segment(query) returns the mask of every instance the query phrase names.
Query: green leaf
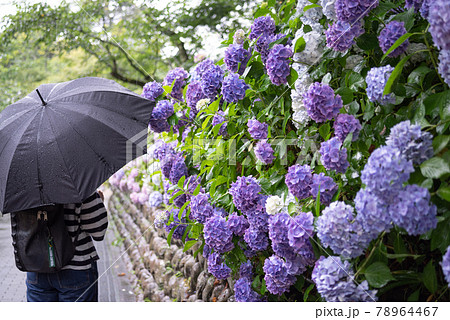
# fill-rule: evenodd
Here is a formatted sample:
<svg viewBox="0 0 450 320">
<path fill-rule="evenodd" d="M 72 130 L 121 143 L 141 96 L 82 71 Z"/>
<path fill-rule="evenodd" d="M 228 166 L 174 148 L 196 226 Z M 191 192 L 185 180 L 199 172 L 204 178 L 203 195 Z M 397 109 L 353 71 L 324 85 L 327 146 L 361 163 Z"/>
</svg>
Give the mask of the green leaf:
<svg viewBox="0 0 450 320">
<path fill-rule="evenodd" d="M 178 226 L 177 225 L 173 227 L 172 228 L 167 237 L 167 242 L 170 248 L 172 237 L 175 231 Z"/>
<path fill-rule="evenodd" d="M 408 38 L 414 34 L 410 33 L 406 33 L 396 40 L 396 41 L 388 50 L 383 56 L 382 59 L 382 61 L 393 51 L 408 39 Z"/>
<path fill-rule="evenodd" d="M 445 148 L 449 146 L 448 145 L 450 141 L 450 135 L 440 135 L 442 136 L 437 136 L 433 141 L 433 147 L 435 154 L 439 153 L 440 152 Z"/>
<path fill-rule="evenodd" d="M 396 15 L 394 18 L 394 20 L 404 22 L 404 26 L 407 31 L 408 31 L 413 27 L 414 23 L 414 17 L 415 11 L 414 6 L 409 9 L 409 10 Z"/>
<path fill-rule="evenodd" d="M 450 219 L 448 218 L 447 218 L 442 221 L 438 223 L 436 228 L 432 231 L 431 236 L 430 249 L 432 250 L 439 249 L 444 254 L 447 249 L 447 248 L 450 244 Z"/>
<path fill-rule="evenodd" d="M 186 176 L 182 176 L 179 180 L 177 184 L 178 187 L 183 189 L 184 187 L 184 183 L 186 179 Z"/>
<path fill-rule="evenodd" d="M 361 88 L 365 88 L 365 81 L 363 77 L 358 73 L 352 71 L 348 79 L 348 88 L 354 92 L 359 92 L 357 91 Z"/>
<path fill-rule="evenodd" d="M 306 43 L 303 37 L 299 37 L 301 38 L 297 39 L 294 47 L 294 53 L 302 52 L 305 49 Z"/>
<path fill-rule="evenodd" d="M 378 42 L 377 35 L 372 33 L 365 33 L 356 39 L 356 42 L 359 48 L 366 51 L 372 50 L 374 49 L 378 46 Z"/>
<path fill-rule="evenodd" d="M 420 288 L 415 291 L 408 297 L 407 302 L 417 302 L 419 301 L 420 293 Z"/>
<path fill-rule="evenodd" d="M 447 201 L 450 202 L 450 187 L 446 186 L 441 186 L 438 190 L 437 192 L 438 196 Z"/>
<path fill-rule="evenodd" d="M 434 157 L 424 162 L 420 165 L 420 169 L 423 176 L 430 178 L 437 179 L 446 174 L 450 172 L 449 164 L 443 159 L 438 157 Z"/>
<path fill-rule="evenodd" d="M 297 71 L 293 68 L 292 67 L 291 72 L 287 79 L 288 81 L 289 86 L 293 87 L 292 86 L 296 83 L 294 82 L 298 79 L 298 75 Z"/>
<path fill-rule="evenodd" d="M 369 284 L 374 287 L 379 288 L 383 287 L 384 286 L 390 281 L 395 279 L 392 275 L 387 265 L 381 262 L 376 262 L 372 264 L 365 270 L 365 272 L 364 273 Z"/>
<path fill-rule="evenodd" d="M 408 77 L 407 82 L 413 84 L 417 84 L 418 86 L 422 86 L 423 81 L 425 77 L 428 73 L 432 72 L 433 70 L 426 66 L 422 65 L 421 65 L 410 73 Z"/>
<path fill-rule="evenodd" d="M 310 291 L 314 288 L 315 285 L 314 284 L 310 284 L 310 286 L 306 289 L 304 294 L 303 297 L 304 302 L 306 302 L 309 296 Z"/>
<path fill-rule="evenodd" d="M 392 87 L 394 83 L 401 73 L 405 64 L 411 56 L 412 55 L 407 55 L 409 56 L 404 57 L 397 65 L 392 72 L 387 82 L 386 83 L 383 93 L 383 95 L 386 95 L 392 92 Z"/>
<path fill-rule="evenodd" d="M 350 89 L 346 87 L 339 87 L 335 92 L 341 96 L 344 105 L 350 104 L 353 100 L 353 91 Z"/>
<path fill-rule="evenodd" d="M 422 280 L 425 286 L 431 293 L 435 293 L 437 289 L 437 278 L 435 268 L 433 264 L 433 260 L 430 260 L 428 264 L 425 266 L 424 271 L 422 275 Z"/>
<path fill-rule="evenodd" d="M 189 240 L 191 241 L 187 241 L 185 244 L 183 251 L 184 252 L 188 251 L 188 250 L 194 246 L 197 242 L 197 240 Z"/>
<path fill-rule="evenodd" d="M 325 139 L 328 135 L 330 131 L 330 124 L 328 123 L 323 124 L 319 129 L 319 132 L 322 138 Z"/>
<path fill-rule="evenodd" d="M 321 6 L 317 4 L 310 4 L 312 5 L 308 5 L 304 7 L 303 11 L 305 12 L 310 9 L 319 7 L 320 9 L 321 7 Z"/>
</svg>

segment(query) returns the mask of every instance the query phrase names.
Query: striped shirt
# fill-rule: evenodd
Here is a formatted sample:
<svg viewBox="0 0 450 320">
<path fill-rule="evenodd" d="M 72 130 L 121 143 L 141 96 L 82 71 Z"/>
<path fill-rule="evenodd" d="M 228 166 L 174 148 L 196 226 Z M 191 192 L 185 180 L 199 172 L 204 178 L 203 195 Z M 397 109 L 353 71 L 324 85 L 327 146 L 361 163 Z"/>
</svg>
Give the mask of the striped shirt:
<svg viewBox="0 0 450 320">
<path fill-rule="evenodd" d="M 64 218 L 69 234 L 74 242 L 78 231 L 79 225 L 81 225 L 81 231 L 79 235 L 73 259 L 62 269 L 83 270 L 91 268 L 91 262 L 99 259 L 99 258 L 92 240 L 99 241 L 103 241 L 108 224 L 107 212 L 99 194 L 96 192 L 81 204 L 68 204 L 64 205 Z"/>
</svg>

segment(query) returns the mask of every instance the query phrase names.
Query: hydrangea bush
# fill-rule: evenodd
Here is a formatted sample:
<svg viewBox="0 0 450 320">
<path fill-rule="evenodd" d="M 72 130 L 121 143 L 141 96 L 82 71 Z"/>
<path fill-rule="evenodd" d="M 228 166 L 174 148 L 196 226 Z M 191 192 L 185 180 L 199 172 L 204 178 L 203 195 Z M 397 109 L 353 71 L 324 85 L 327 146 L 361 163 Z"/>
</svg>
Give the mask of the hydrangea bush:
<svg viewBox="0 0 450 320">
<path fill-rule="evenodd" d="M 223 44 L 226 49 L 222 60 L 205 59 L 187 71 L 181 67 L 170 71 L 162 83 L 152 82 L 143 87 L 143 96 L 158 101 L 150 123 L 152 146 L 147 157 L 133 162 L 110 178 L 110 184 L 129 194 L 134 204 L 160 207 L 155 226 L 167 231 L 168 243 L 177 238 L 207 258 L 208 271 L 218 279 L 232 279 L 236 301 L 390 301 L 401 297 L 409 301 L 449 301 L 450 168 L 450 99 L 448 63 L 450 55 L 448 1 L 294 0 L 282 2 L 268 1 L 255 11 L 253 25 L 230 34 Z"/>
</svg>

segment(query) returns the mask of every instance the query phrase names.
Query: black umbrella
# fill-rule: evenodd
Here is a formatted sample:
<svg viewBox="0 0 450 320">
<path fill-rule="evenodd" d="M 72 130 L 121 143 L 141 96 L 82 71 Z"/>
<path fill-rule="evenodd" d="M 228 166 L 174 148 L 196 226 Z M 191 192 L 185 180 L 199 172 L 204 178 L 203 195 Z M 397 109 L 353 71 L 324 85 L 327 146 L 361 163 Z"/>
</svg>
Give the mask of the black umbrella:
<svg viewBox="0 0 450 320">
<path fill-rule="evenodd" d="M 154 103 L 110 80 L 99 78 L 82 78 L 62 83 L 41 85 L 26 97 L 11 105 L 0 113 L 0 211 L 4 213 L 13 212 L 54 203 L 79 203 L 87 198 L 106 180 L 129 161 L 138 155 L 146 152 L 146 134 Z M 140 145 L 141 150 L 135 146 Z"/>
</svg>

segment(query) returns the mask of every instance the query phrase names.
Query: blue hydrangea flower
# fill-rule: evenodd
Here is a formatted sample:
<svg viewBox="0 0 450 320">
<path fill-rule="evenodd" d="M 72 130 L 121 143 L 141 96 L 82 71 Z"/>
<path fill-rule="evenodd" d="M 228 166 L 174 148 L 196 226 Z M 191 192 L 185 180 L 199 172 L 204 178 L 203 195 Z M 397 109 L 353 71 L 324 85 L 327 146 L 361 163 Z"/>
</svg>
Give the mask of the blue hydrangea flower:
<svg viewBox="0 0 450 320">
<path fill-rule="evenodd" d="M 450 50 L 450 2 L 447 0 L 435 0 L 433 1 L 429 1 L 429 9 L 428 20 L 430 24 L 429 31 L 431 34 L 434 42 L 436 46 L 440 49 Z"/>
<path fill-rule="evenodd" d="M 395 96 L 391 93 L 387 95 L 383 95 L 384 88 L 394 68 L 389 65 L 381 67 L 375 67 L 371 68 L 367 74 L 366 79 L 367 86 L 366 90 L 369 100 L 373 102 L 377 102 L 383 105 L 395 102 Z"/>
<path fill-rule="evenodd" d="M 266 249 L 268 247 L 269 243 L 266 233 L 262 232 L 261 231 L 261 230 L 252 226 L 249 227 L 249 228 L 245 230 L 244 239 L 247 244 L 252 250 L 257 251 L 262 251 Z"/>
<path fill-rule="evenodd" d="M 214 65 L 214 62 L 213 61 L 209 59 L 205 59 L 197 64 L 194 69 L 191 73 L 191 82 L 197 81 L 201 81 L 203 75 L 207 69 L 213 65 Z"/>
<path fill-rule="evenodd" d="M 242 211 L 246 216 L 250 226 L 263 232 L 268 231 L 268 222 L 269 216 L 267 212 L 265 207 L 265 203 L 268 197 L 264 195 L 258 195 L 253 205 L 247 209 Z"/>
<path fill-rule="evenodd" d="M 232 44 L 225 50 L 224 55 L 224 62 L 228 70 L 235 73 L 238 72 L 241 76 L 245 70 L 247 63 L 250 58 L 251 54 L 248 50 L 244 49 L 242 45 Z"/>
<path fill-rule="evenodd" d="M 409 185 L 403 190 L 399 192 L 398 197 L 401 201 L 395 202 L 390 208 L 390 212 L 394 223 L 400 227 L 405 229 L 409 235 L 418 235 L 423 234 L 435 228 L 437 224 L 437 219 L 436 217 L 437 209 L 435 205 L 430 203 L 430 195 L 427 189 L 414 185 Z"/>
<path fill-rule="evenodd" d="M 405 3 L 405 7 L 406 9 L 410 9 L 410 8 L 414 7 L 415 12 L 417 12 L 421 7 L 424 1 L 425 0 L 406 0 Z"/>
<path fill-rule="evenodd" d="M 173 163 L 169 176 L 169 180 L 172 184 L 176 185 L 181 177 L 186 176 L 187 178 L 188 174 L 188 170 L 183 157 L 182 158 L 181 156 L 176 158 L 176 159 Z"/>
<path fill-rule="evenodd" d="M 265 275 L 266 286 L 268 291 L 273 294 L 278 295 L 288 292 L 290 287 L 295 283 L 296 277 L 290 274 L 284 261 L 280 258 L 274 255 L 265 260 L 263 268 Z"/>
<path fill-rule="evenodd" d="M 319 151 L 321 155 L 321 161 L 324 167 L 328 170 L 334 170 L 340 173 L 345 173 L 350 163 L 347 160 L 347 148 L 341 148 L 342 144 L 337 137 L 335 137 L 321 143 L 321 147 Z"/>
<path fill-rule="evenodd" d="M 348 134 L 352 133 L 352 141 L 356 141 L 358 139 L 360 130 L 361 130 L 361 125 L 359 121 L 352 115 L 348 114 L 339 114 L 336 119 L 334 123 L 334 128 L 336 137 L 343 143 Z"/>
<path fill-rule="evenodd" d="M 343 21 L 350 23 L 353 23 L 364 18 L 368 13 L 379 5 L 379 0 L 336 0 L 335 6 L 336 14 L 338 20 Z"/>
<path fill-rule="evenodd" d="M 232 183 L 229 192 L 233 198 L 233 202 L 238 210 L 245 211 L 251 210 L 255 204 L 259 197 L 259 192 L 262 190 L 256 179 L 251 176 L 247 177 L 238 177 L 236 181 Z"/>
<path fill-rule="evenodd" d="M 274 152 L 270 144 L 265 141 L 267 140 L 260 140 L 256 145 L 254 150 L 255 152 L 256 158 L 264 164 L 271 164 L 275 158 L 273 154 Z"/>
<path fill-rule="evenodd" d="M 262 35 L 270 35 L 274 33 L 275 31 L 275 23 L 273 19 L 269 16 L 263 16 L 255 19 L 255 20 L 251 27 L 251 32 L 248 39 L 253 40 L 258 38 Z"/>
<path fill-rule="evenodd" d="M 170 116 L 174 114 L 174 109 L 173 105 L 170 101 L 166 100 L 160 100 L 155 107 L 152 112 L 152 119 L 155 120 L 161 120 L 169 118 Z"/>
<path fill-rule="evenodd" d="M 229 103 L 237 102 L 240 100 L 244 99 L 246 90 L 250 88 L 245 82 L 244 80 L 240 79 L 238 74 L 231 74 L 224 78 L 222 86 L 222 90 L 221 92 L 225 101 Z"/>
<path fill-rule="evenodd" d="M 439 62 L 438 69 L 439 73 L 445 82 L 446 84 L 450 86 L 450 50 L 445 49 L 440 51 L 439 56 Z"/>
<path fill-rule="evenodd" d="M 409 178 L 410 173 L 414 172 L 412 162 L 407 160 L 403 157 L 398 149 L 387 146 L 383 146 L 375 150 L 370 156 L 364 168 L 361 173 L 361 180 L 368 190 L 378 197 L 382 199 L 387 203 L 390 203 L 392 199 L 396 198 L 397 194 L 402 188 L 402 186 Z"/>
<path fill-rule="evenodd" d="M 450 247 L 449 245 L 441 263 L 442 270 L 445 278 L 450 288 Z"/>
<path fill-rule="evenodd" d="M 327 46 L 331 48 L 336 51 L 344 52 L 351 48 L 355 43 L 355 39 L 364 33 L 361 22 L 358 22 L 352 25 L 349 23 L 344 21 L 338 20 L 330 26 L 328 30 L 325 31 Z"/>
<path fill-rule="evenodd" d="M 311 186 L 311 195 L 316 199 L 320 188 L 320 200 L 321 204 L 327 205 L 331 203 L 332 198 L 338 189 L 337 185 L 331 177 L 327 176 L 323 173 L 313 174 L 313 180 Z"/>
<path fill-rule="evenodd" d="M 305 213 L 301 212 L 298 216 L 290 219 L 287 236 L 288 236 L 289 244 L 295 251 L 297 253 L 301 253 L 303 249 L 307 247 L 309 243 L 309 238 L 313 236 L 314 231 L 314 227 L 313 222 L 314 222 L 314 218 L 311 212 Z"/>
<path fill-rule="evenodd" d="M 188 86 L 186 92 L 186 102 L 189 108 L 194 109 L 196 112 L 196 105 L 198 101 L 205 98 L 201 85 L 199 81 L 192 81 Z"/>
<path fill-rule="evenodd" d="M 224 70 L 219 66 L 213 64 L 208 67 L 203 74 L 201 80 L 201 84 L 202 90 L 207 99 L 211 99 L 211 101 L 215 100 L 220 89 L 222 84 L 224 74 Z"/>
<path fill-rule="evenodd" d="M 240 278 L 245 278 L 249 280 L 250 281 L 252 281 L 253 275 L 253 266 L 250 260 L 247 260 L 247 261 L 241 264 L 239 274 Z"/>
<path fill-rule="evenodd" d="M 260 301 L 260 297 L 259 296 L 251 287 L 251 280 L 250 280 L 246 278 L 240 278 L 240 279 L 236 281 L 234 285 L 235 297 L 235 301 L 238 302 L 256 302 Z"/>
<path fill-rule="evenodd" d="M 170 94 L 171 97 L 178 100 L 182 101 L 183 97 L 182 91 L 184 86 L 186 83 L 185 79 L 189 76 L 188 72 L 183 69 L 184 68 L 178 67 L 177 67 L 168 72 L 164 80 L 163 84 L 166 86 L 171 86 L 173 82 L 172 92 Z"/>
<path fill-rule="evenodd" d="M 383 52 L 386 53 L 395 42 L 402 36 L 407 33 L 407 31 L 404 26 L 404 22 L 396 21 L 394 20 L 387 24 L 385 28 L 381 31 L 378 38 L 380 46 Z M 387 55 L 390 57 L 396 57 L 405 52 L 410 43 L 408 39 L 403 42 L 403 43 L 390 53 Z"/>
<path fill-rule="evenodd" d="M 151 101 L 155 101 L 157 97 L 159 97 L 164 91 L 161 84 L 155 81 L 147 83 L 146 83 L 143 88 L 143 91 L 142 96 Z"/>
<path fill-rule="evenodd" d="M 241 237 L 244 233 L 247 228 L 248 230 L 249 224 L 247 220 L 244 216 L 240 216 L 235 213 L 234 213 L 229 216 L 229 217 L 227 221 L 229 229 L 236 235 Z"/>
<path fill-rule="evenodd" d="M 310 117 L 315 121 L 320 123 L 325 121 L 330 120 L 335 117 L 339 114 L 339 110 L 342 108 L 343 104 L 342 100 L 340 96 L 335 94 L 332 88 L 326 84 L 315 82 L 309 88 L 307 92 L 303 94 L 303 101 L 307 112 Z"/>
<path fill-rule="evenodd" d="M 194 195 L 191 199 L 190 205 L 191 209 L 190 218 L 191 220 L 195 220 L 203 224 L 211 217 L 213 216 L 213 208 L 211 204 L 209 202 L 209 195 L 201 192 L 195 196 Z"/>
<path fill-rule="evenodd" d="M 223 261 L 222 257 L 216 252 L 209 254 L 208 261 L 208 270 L 212 275 L 218 279 L 224 279 L 228 278 L 231 274 L 231 270 Z"/>
<path fill-rule="evenodd" d="M 319 294 L 328 302 L 356 302 L 377 301 L 376 292 L 376 290 L 368 290 L 367 280 L 358 285 L 354 282 L 353 275 L 353 271 L 349 262 L 347 261 L 341 261 L 340 257 L 332 256 L 326 257 L 322 256 L 316 263 L 312 275 L 312 279 L 316 285 Z"/>
<path fill-rule="evenodd" d="M 336 253 L 341 255 L 346 258 L 354 258 L 359 256 L 362 254 L 369 244 L 371 239 L 363 232 L 362 227 L 359 223 L 353 222 L 355 218 L 354 215 L 353 208 L 343 202 L 338 201 L 332 203 L 327 207 L 323 211 L 317 222 L 317 235 L 324 247 L 329 247 Z"/>
<path fill-rule="evenodd" d="M 225 113 L 222 111 L 220 110 L 216 112 L 212 120 L 212 125 L 213 127 L 217 125 L 222 123 L 222 124 L 219 130 L 218 134 L 223 136 L 227 136 L 228 133 L 227 128 L 227 122 L 225 118 Z"/>
<path fill-rule="evenodd" d="M 420 12 L 422 16 L 424 19 L 428 19 L 429 13 L 430 1 L 432 0 L 424 0 L 422 5 L 420 9 Z"/>
<path fill-rule="evenodd" d="M 204 236 L 206 244 L 213 249 L 215 252 L 222 253 L 228 252 L 234 248 L 234 244 L 232 242 L 233 233 L 228 227 L 227 222 L 224 218 L 214 215 L 208 219 L 204 225 Z"/>
<path fill-rule="evenodd" d="M 148 202 L 150 207 L 154 207 L 154 208 L 158 207 L 162 204 L 163 200 L 162 194 L 158 191 L 155 191 L 150 194 Z"/>
<path fill-rule="evenodd" d="M 170 130 L 170 126 L 167 120 L 163 119 L 164 120 L 155 120 L 151 119 L 149 122 L 149 127 L 152 131 L 156 133 L 169 132 Z"/>
<path fill-rule="evenodd" d="M 416 164 L 420 164 L 433 156 L 432 135 L 428 132 L 421 131 L 420 125 L 411 125 L 410 121 L 406 120 L 395 125 L 392 129 L 386 141 L 386 145 L 400 150 L 402 156 Z"/>
<path fill-rule="evenodd" d="M 357 192 L 354 202 L 357 215 L 356 220 L 358 224 L 360 224 L 371 240 L 377 238 L 380 233 L 384 231 L 388 231 L 392 226 L 392 219 L 389 213 L 387 204 L 371 192 L 367 190 L 362 189 Z"/>
<path fill-rule="evenodd" d="M 286 258 L 285 263 L 288 273 L 292 275 L 299 275 L 306 271 L 306 268 L 313 265 L 315 261 L 314 257 L 314 253 L 313 253 L 311 244 L 308 242 L 306 247 L 302 248 L 302 254 L 298 255 L 294 255 L 290 258 Z"/>
<path fill-rule="evenodd" d="M 300 200 L 309 197 L 311 193 L 312 175 L 311 170 L 309 165 L 304 165 L 302 166 L 298 165 L 294 165 L 288 168 L 288 172 L 285 177 L 285 182 L 290 192 Z"/>
<path fill-rule="evenodd" d="M 292 51 L 289 46 L 285 46 L 281 44 L 277 44 L 272 47 L 269 53 L 266 63 L 267 74 L 268 74 L 271 81 L 274 85 L 279 85 L 287 83 L 287 78 L 290 74 L 289 59 L 292 55 Z"/>
<path fill-rule="evenodd" d="M 248 129 L 248 131 L 253 139 L 266 139 L 268 135 L 268 126 L 266 123 L 262 122 L 262 123 L 254 119 L 249 119 L 247 123 Z"/>
</svg>

